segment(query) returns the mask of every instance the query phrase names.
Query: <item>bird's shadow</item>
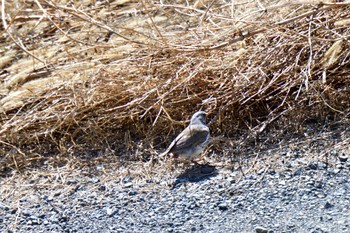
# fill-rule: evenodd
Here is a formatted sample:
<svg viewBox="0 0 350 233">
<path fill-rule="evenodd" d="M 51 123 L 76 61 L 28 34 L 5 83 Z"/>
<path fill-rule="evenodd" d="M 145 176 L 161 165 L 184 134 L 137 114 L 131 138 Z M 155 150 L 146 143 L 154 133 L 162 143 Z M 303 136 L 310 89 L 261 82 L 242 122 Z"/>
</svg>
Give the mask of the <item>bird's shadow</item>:
<svg viewBox="0 0 350 233">
<path fill-rule="evenodd" d="M 205 164 L 196 164 L 189 167 L 179 175 L 177 176 L 175 181 L 173 185 L 173 187 L 181 183 L 191 182 L 193 183 L 203 181 L 215 176 L 219 173 L 216 167 L 211 165 Z"/>
</svg>

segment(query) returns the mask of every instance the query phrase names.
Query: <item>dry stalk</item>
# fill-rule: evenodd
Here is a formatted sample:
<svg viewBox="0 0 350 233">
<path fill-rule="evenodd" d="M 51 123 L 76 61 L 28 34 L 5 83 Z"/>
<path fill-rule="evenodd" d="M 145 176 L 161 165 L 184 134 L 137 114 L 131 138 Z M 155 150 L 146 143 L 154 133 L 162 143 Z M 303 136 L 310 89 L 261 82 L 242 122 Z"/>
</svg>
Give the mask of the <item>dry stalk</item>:
<svg viewBox="0 0 350 233">
<path fill-rule="evenodd" d="M 65 4 L 58 2 L 36 0 L 34 5 L 23 3 L 18 10 L 9 2 L 2 1 L 2 13 L 6 8 L 8 17 L 2 16 L 2 21 L 10 22 L 8 35 L 3 38 L 1 54 L 4 58 L 4 70 L 1 74 L 0 129 L 2 142 L 5 152 L 12 145 L 26 155 L 28 150 L 43 154 L 49 149 L 60 154 L 83 154 L 83 149 L 92 148 L 101 152 L 107 147 L 124 158 L 138 150 L 141 144 L 146 148 L 161 148 L 167 144 L 167 138 L 182 129 L 193 112 L 199 109 L 207 110 L 213 121 L 209 124 L 214 134 L 234 137 L 237 130 L 248 130 L 247 139 L 254 139 L 281 118 L 287 118 L 290 125 L 312 118 L 345 117 L 349 115 L 350 104 L 349 51 L 349 26 L 346 20 L 350 17 L 349 3 L 316 5 L 306 4 L 286 4 L 282 7 L 283 1 L 267 8 L 258 2 L 247 3 L 243 1 L 236 4 L 224 4 L 214 1 L 208 6 L 193 6 L 188 3 L 174 4 L 143 1 L 139 4 L 132 1 L 119 5 L 118 1 L 109 3 L 92 3 L 72 2 Z M 138 153 L 139 159 L 147 159 L 152 153 Z M 36 65 L 38 61 L 45 63 L 46 67 Z M 15 51 L 16 55 L 10 55 L 7 50 Z"/>
</svg>

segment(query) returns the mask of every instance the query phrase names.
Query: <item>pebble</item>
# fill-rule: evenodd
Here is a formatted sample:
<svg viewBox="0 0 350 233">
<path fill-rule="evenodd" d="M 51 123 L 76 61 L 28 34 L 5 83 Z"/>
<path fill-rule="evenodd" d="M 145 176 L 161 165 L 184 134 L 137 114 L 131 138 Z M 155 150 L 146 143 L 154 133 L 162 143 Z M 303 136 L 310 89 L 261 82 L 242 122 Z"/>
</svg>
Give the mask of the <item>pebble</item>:
<svg viewBox="0 0 350 233">
<path fill-rule="evenodd" d="M 344 163 L 347 162 L 348 158 L 348 156 L 344 154 L 340 155 L 338 157 L 341 163 L 342 162 Z"/>
<path fill-rule="evenodd" d="M 168 186 L 169 179 L 161 182 L 144 182 L 141 187 L 129 177 L 122 182 L 111 182 L 105 185 L 108 189 L 100 188 L 102 184 L 95 185 L 90 182 L 85 182 L 80 176 L 74 179 L 80 184 L 84 184 L 78 189 L 68 195 L 63 190 L 41 190 L 40 195 L 22 197 L 19 210 L 7 200 L 2 200 L 0 211 L 7 207 L 6 214 L 0 216 L 0 223 L 6 227 L 17 218 L 19 232 L 165 232 L 289 232 L 308 232 L 317 230 L 316 226 L 324 226 L 332 232 L 347 232 L 342 229 L 348 229 L 350 216 L 348 209 L 350 202 L 349 194 L 350 176 L 348 172 L 340 172 L 335 176 L 334 169 L 335 165 L 328 169 L 323 169 L 317 160 L 317 169 L 311 169 L 305 164 L 300 167 L 280 169 L 258 175 L 254 172 L 241 177 L 240 171 L 236 171 L 237 179 L 232 175 L 218 175 L 212 174 L 199 180 L 189 181 L 188 179 L 174 188 Z M 48 200 L 52 196 L 56 196 L 48 202 L 42 200 Z"/>
<path fill-rule="evenodd" d="M 133 186 L 133 183 L 131 182 L 127 182 L 129 183 L 126 183 L 122 186 L 125 188 L 129 188 Z"/>
<path fill-rule="evenodd" d="M 337 174 L 342 170 L 337 168 L 333 170 L 334 175 L 335 174 Z"/>
<path fill-rule="evenodd" d="M 258 233 L 268 233 L 268 229 L 264 228 L 264 227 L 259 226 L 255 228 L 255 232 Z"/>
<path fill-rule="evenodd" d="M 93 177 L 91 181 L 93 182 L 91 183 L 96 183 L 100 182 L 100 179 L 96 177 Z"/>
<path fill-rule="evenodd" d="M 330 203 L 330 202 L 326 202 L 325 206 L 324 204 L 324 209 L 330 209 L 334 207 L 335 206 Z"/>
<path fill-rule="evenodd" d="M 111 208 L 107 208 L 106 210 L 106 214 L 109 216 L 113 216 L 116 212 L 115 210 Z"/>
<path fill-rule="evenodd" d="M 224 211 L 228 210 L 228 207 L 226 203 L 221 203 L 218 205 L 219 209 L 219 210 Z"/>
</svg>

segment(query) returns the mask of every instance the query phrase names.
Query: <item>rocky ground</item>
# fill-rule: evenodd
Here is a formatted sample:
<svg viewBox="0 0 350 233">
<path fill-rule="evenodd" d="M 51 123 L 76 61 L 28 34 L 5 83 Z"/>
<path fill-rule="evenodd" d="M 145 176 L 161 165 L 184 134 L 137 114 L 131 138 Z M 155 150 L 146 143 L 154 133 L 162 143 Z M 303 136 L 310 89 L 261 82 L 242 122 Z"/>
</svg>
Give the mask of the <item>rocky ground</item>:
<svg viewBox="0 0 350 233">
<path fill-rule="evenodd" d="M 125 165 L 115 164 L 99 164 L 93 167 L 77 169 L 71 165 L 62 167 L 16 173 L 1 179 L 0 216 L 0 232 L 315 232 L 350 232 L 350 167 L 348 130 L 345 126 L 340 130 L 342 134 L 324 131 L 311 143 L 303 138 L 281 145 L 277 148 L 261 150 L 246 156 L 241 155 L 239 161 L 226 161 L 209 151 L 207 155 L 207 163 L 172 169 L 162 163 L 153 165 L 142 163 Z M 324 139 L 323 135 L 327 135 L 328 143 L 322 143 Z"/>
</svg>

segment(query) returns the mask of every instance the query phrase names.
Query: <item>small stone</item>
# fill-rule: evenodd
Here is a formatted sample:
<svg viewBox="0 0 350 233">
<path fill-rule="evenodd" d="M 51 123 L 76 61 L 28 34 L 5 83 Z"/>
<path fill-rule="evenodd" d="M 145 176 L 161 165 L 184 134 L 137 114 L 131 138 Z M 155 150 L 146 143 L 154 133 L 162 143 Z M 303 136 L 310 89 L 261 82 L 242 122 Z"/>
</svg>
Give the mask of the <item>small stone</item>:
<svg viewBox="0 0 350 233">
<path fill-rule="evenodd" d="M 73 179 L 69 179 L 68 181 L 67 179 L 67 185 L 76 184 L 78 183 L 77 180 Z"/>
<path fill-rule="evenodd" d="M 294 171 L 293 176 L 300 176 L 302 174 L 302 170 L 300 169 L 296 169 L 298 170 Z"/>
<path fill-rule="evenodd" d="M 15 214 L 16 213 L 18 209 L 14 208 L 15 209 L 10 210 L 10 214 Z"/>
<path fill-rule="evenodd" d="M 265 172 L 265 168 L 263 168 L 257 171 L 258 176 L 259 175 L 261 175 Z"/>
<path fill-rule="evenodd" d="M 111 217 L 112 216 L 117 212 L 115 210 L 111 208 L 107 208 L 106 210 L 106 214 Z"/>
<path fill-rule="evenodd" d="M 338 174 L 341 170 L 337 168 L 333 170 L 334 175 L 335 174 Z"/>
<path fill-rule="evenodd" d="M 325 198 L 326 196 L 327 195 L 323 192 L 317 192 L 314 194 L 316 194 L 318 198 Z"/>
<path fill-rule="evenodd" d="M 22 214 L 25 216 L 30 216 L 31 214 L 31 212 L 29 210 L 25 209 L 23 211 L 22 209 Z"/>
<path fill-rule="evenodd" d="M 62 222 L 67 222 L 68 220 L 68 218 L 66 217 L 60 217 L 59 221 Z"/>
<path fill-rule="evenodd" d="M 138 193 L 134 190 L 133 190 L 129 192 L 129 196 L 134 196 Z"/>
<path fill-rule="evenodd" d="M 53 215 L 54 216 L 49 217 L 49 220 L 53 223 L 58 223 L 58 218 L 57 217 Z"/>
<path fill-rule="evenodd" d="M 300 152 L 299 150 L 295 150 L 294 149 L 293 154 L 295 157 L 299 157 L 301 153 Z"/>
<path fill-rule="evenodd" d="M 5 204 L 0 202 L 0 209 L 3 209 L 4 211 L 8 211 L 10 208 L 6 205 Z"/>
<path fill-rule="evenodd" d="M 326 204 L 324 206 L 325 209 L 329 209 L 334 207 L 334 205 L 330 204 L 332 203 L 326 202 Z"/>
<path fill-rule="evenodd" d="M 279 180 L 279 185 L 284 186 L 286 185 L 286 181 L 285 180 L 281 180 L 280 182 Z"/>
<path fill-rule="evenodd" d="M 317 170 L 318 168 L 318 164 L 316 163 L 310 163 L 308 166 L 309 169 L 313 170 Z"/>
<path fill-rule="evenodd" d="M 327 169 L 327 165 L 328 167 L 327 163 L 321 162 L 316 163 L 318 164 L 318 168 L 321 170 L 322 169 Z"/>
<path fill-rule="evenodd" d="M 49 196 L 45 195 L 41 198 L 44 198 L 42 199 L 48 202 L 52 201 L 53 200 L 53 196 L 51 195 Z"/>
<path fill-rule="evenodd" d="M 310 233 L 321 233 L 325 232 L 325 231 L 319 228 L 317 228 L 312 230 L 311 229 Z"/>
<path fill-rule="evenodd" d="M 94 183 L 98 183 L 100 181 L 97 177 L 93 177 L 95 178 L 92 178 L 92 182 Z"/>
<path fill-rule="evenodd" d="M 133 178 L 129 176 L 125 176 L 122 181 L 125 183 L 129 183 L 132 179 Z"/>
<path fill-rule="evenodd" d="M 221 203 L 218 205 L 219 209 L 219 210 L 224 211 L 228 210 L 228 207 L 226 203 Z"/>
<path fill-rule="evenodd" d="M 255 232 L 258 233 L 268 233 L 268 230 L 266 228 L 259 226 L 255 228 Z"/>
<path fill-rule="evenodd" d="M 96 166 L 96 170 L 103 170 L 104 168 L 105 167 L 101 165 L 97 165 L 99 166 Z"/>
<path fill-rule="evenodd" d="M 336 156 L 338 154 L 337 149 L 336 151 L 335 149 L 330 152 L 330 153 L 332 156 Z"/>
<path fill-rule="evenodd" d="M 133 183 L 129 182 L 124 184 L 124 188 L 129 188 L 133 186 Z"/>
<path fill-rule="evenodd" d="M 344 154 L 340 155 L 338 156 L 340 157 L 338 157 L 341 163 L 342 162 L 346 162 L 348 160 L 348 156 L 347 156 Z"/>
</svg>

